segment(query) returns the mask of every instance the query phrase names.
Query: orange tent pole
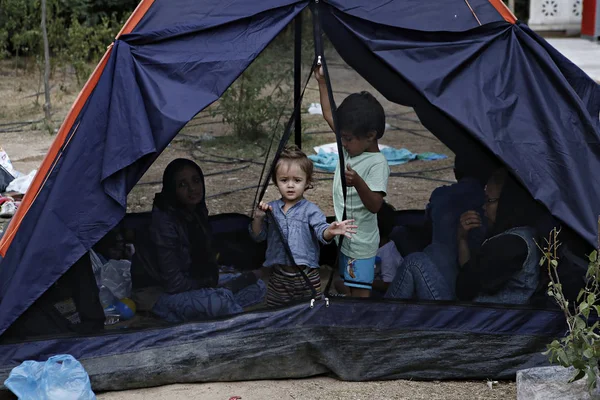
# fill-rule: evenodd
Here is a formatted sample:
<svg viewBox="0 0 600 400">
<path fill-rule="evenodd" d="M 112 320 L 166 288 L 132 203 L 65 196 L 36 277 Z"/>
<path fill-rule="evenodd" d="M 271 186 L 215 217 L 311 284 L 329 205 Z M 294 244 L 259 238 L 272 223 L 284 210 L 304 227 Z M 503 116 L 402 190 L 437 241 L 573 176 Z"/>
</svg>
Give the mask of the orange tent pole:
<svg viewBox="0 0 600 400">
<path fill-rule="evenodd" d="M 72 136 L 68 138 L 74 123 L 93 91 L 96 87 L 111 54 L 113 45 L 111 44 L 79 94 L 62 124 L 55 139 L 52 144 L 20 205 L 7 228 L 5 233 L 0 241 L 0 255 L 4 257 L 23 219 L 40 192 L 62 154 L 63 145 L 70 140 Z M 116 39 L 123 35 L 131 32 L 143 17 L 155 0 L 142 0 L 138 5 L 117 36 Z"/>
</svg>

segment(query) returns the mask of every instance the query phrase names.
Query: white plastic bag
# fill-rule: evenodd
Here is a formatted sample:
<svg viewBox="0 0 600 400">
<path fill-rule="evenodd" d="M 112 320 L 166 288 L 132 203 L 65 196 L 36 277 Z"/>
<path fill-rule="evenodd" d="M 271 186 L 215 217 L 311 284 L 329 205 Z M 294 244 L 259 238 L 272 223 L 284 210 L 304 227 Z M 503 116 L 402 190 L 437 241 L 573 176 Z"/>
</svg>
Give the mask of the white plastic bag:
<svg viewBox="0 0 600 400">
<path fill-rule="evenodd" d="M 21 176 L 15 179 L 10 183 L 6 189 L 7 192 L 15 192 L 25 194 L 32 182 L 38 170 L 32 170 L 29 174 Z"/>
<path fill-rule="evenodd" d="M 110 259 L 102 268 L 101 276 L 102 278 L 102 285 L 109 289 L 112 294 L 118 299 L 129 297 L 131 293 L 132 284 L 131 277 L 131 262 L 127 260 L 118 260 Z"/>
<path fill-rule="evenodd" d="M 309 114 L 316 115 L 321 115 L 323 114 L 322 109 L 322 107 L 320 103 L 312 103 L 309 105 L 308 112 Z"/>
<path fill-rule="evenodd" d="M 1 147 L 0 148 L 0 165 L 6 169 L 12 176 L 16 178 L 21 174 L 15 170 L 9 157 L 5 150 Z"/>
</svg>

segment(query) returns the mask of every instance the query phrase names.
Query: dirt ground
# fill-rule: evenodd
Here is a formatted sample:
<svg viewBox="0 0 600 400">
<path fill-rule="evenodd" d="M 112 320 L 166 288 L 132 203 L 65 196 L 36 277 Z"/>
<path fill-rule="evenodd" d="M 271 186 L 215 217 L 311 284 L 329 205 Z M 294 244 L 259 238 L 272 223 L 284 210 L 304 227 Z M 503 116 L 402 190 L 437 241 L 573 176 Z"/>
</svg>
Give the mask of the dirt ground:
<svg viewBox="0 0 600 400">
<path fill-rule="evenodd" d="M 243 400 L 319 400 L 323 399 L 332 400 L 444 400 L 487 400 L 512 399 L 516 398 L 516 384 L 512 382 L 505 382 L 489 387 L 487 382 L 424 382 L 400 380 L 377 382 L 345 382 L 325 377 L 319 377 L 310 379 L 294 380 L 274 380 L 225 383 L 182 384 L 146 389 L 100 394 L 98 400 L 179 400 L 194 398 L 206 400 L 228 400 L 237 395 Z"/>
<path fill-rule="evenodd" d="M 150 211 L 154 194 L 160 190 L 163 170 L 170 161 L 179 157 L 191 158 L 197 161 L 206 174 L 207 202 L 211 215 L 226 212 L 250 213 L 266 147 L 266 141 L 252 143 L 230 136 L 230 127 L 223 123 L 220 116 L 212 116 L 211 111 L 218 110 L 218 102 L 191 121 L 151 167 L 130 194 L 128 200 L 128 211 L 133 212 Z M 486 382 L 424 382 L 398 381 L 353 383 L 322 377 L 302 380 L 259 381 L 168 386 L 157 388 L 102 394 L 99 399 L 181 399 L 185 398 L 228 399 L 233 396 L 240 396 L 244 399 L 358 399 L 369 398 L 402 399 L 508 399 L 516 397 L 516 387 L 513 382 L 501 383 L 490 389 Z M 380 143 L 397 148 L 406 148 L 414 153 L 431 152 L 446 154 L 448 159 L 435 161 L 413 161 L 404 165 L 391 167 L 393 173 L 400 172 L 410 176 L 390 176 L 387 200 L 398 209 L 423 209 L 433 188 L 454 180 L 452 168 L 454 155 L 420 124 L 412 109 L 388 102 L 355 72 L 338 60 L 333 60 L 330 67 L 336 102 L 340 103 L 348 93 L 369 89 L 382 103 L 390 126 Z M 38 167 L 55 136 L 50 133 L 58 128 L 76 97 L 80 88 L 72 74 L 56 73 L 52 82 L 53 124 L 49 129 L 41 122 L 43 93 L 36 104 L 37 94 L 42 91 L 36 75 L 15 69 L 11 60 L 0 61 L 0 144 L 7 152 L 17 170 L 26 173 Z M 316 82 L 312 81 L 307 89 L 302 107 L 302 114 L 304 150 L 311 155 L 311 147 L 336 141 L 320 115 L 309 115 L 306 111 L 310 103 L 319 101 Z M 317 203 L 327 215 L 333 215 L 331 195 L 332 174 L 318 173 L 315 188 L 307 193 L 308 199 Z M 264 199 L 271 200 L 276 198 L 276 190 L 271 186 Z"/>
</svg>

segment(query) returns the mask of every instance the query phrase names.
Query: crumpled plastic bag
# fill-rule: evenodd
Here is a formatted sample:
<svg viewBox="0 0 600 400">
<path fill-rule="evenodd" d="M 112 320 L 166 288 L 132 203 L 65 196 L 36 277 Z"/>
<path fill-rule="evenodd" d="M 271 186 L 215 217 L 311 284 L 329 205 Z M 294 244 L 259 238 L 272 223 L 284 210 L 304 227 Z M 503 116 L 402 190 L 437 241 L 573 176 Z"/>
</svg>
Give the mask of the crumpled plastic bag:
<svg viewBox="0 0 600 400">
<path fill-rule="evenodd" d="M 119 299 L 130 297 L 132 288 L 131 269 L 131 262 L 127 260 L 117 260 L 111 259 L 102 267 L 101 274 L 101 284 L 110 290 L 115 297 Z"/>
<path fill-rule="evenodd" d="M 0 148 L 0 166 L 1 166 L 11 175 L 15 178 L 21 175 L 18 171 L 15 170 L 11 161 L 8 155 L 5 150 L 1 147 Z"/>
<path fill-rule="evenodd" d="M 321 115 L 323 114 L 322 109 L 322 107 L 320 103 L 311 103 L 309 106 L 308 110 L 307 110 L 309 114 L 316 115 Z"/>
<path fill-rule="evenodd" d="M 4 384 L 11 391 L 21 400 L 95 400 L 96 396 L 92 391 L 89 377 L 82 364 L 70 355 L 57 355 L 49 358 L 46 362 L 26 361 L 13 369 Z"/>
<path fill-rule="evenodd" d="M 32 182 L 38 170 L 32 170 L 29 174 L 20 176 L 16 178 L 10 182 L 6 189 L 7 192 L 15 192 L 25 194 Z"/>
</svg>

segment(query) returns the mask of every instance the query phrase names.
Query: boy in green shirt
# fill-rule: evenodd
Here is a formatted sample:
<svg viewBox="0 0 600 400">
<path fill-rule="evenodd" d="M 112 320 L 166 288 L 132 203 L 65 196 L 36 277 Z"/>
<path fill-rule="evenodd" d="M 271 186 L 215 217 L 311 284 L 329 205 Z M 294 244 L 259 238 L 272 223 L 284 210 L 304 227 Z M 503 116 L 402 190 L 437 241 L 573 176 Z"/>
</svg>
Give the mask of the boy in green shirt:
<svg viewBox="0 0 600 400">
<path fill-rule="evenodd" d="M 375 259 L 380 239 L 377 222 L 377 213 L 382 206 L 387 187 L 387 183 L 390 172 L 386 157 L 379 152 L 378 141 L 383 135 L 385 130 L 385 113 L 380 103 L 369 92 L 353 93 L 345 99 L 337 110 L 337 119 L 343 147 L 343 153 L 346 166 L 345 171 L 340 171 L 339 163 L 336 168 L 333 184 L 333 199 L 336 219 L 341 220 L 344 207 L 344 201 L 341 183 L 341 173 L 345 174 L 347 186 L 346 201 L 347 218 L 354 219 L 358 228 L 356 233 L 351 240 L 343 240 L 339 268 L 345 284 L 353 297 L 369 297 L 374 277 Z M 335 128 L 325 80 L 322 70 L 319 66 L 315 72 L 319 87 L 321 104 L 324 118 L 335 133 Z"/>
</svg>

